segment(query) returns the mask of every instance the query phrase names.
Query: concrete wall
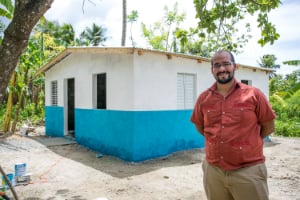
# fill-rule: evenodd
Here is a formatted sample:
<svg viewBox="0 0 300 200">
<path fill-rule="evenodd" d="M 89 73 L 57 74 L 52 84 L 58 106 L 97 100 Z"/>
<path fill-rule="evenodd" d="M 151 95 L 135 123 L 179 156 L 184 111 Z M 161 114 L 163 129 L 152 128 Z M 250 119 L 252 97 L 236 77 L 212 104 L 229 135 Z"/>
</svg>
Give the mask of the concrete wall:
<svg viewBox="0 0 300 200">
<path fill-rule="evenodd" d="M 210 69 L 208 63 L 198 63 L 197 60 L 187 59 L 174 56 L 170 59 L 165 55 L 148 53 L 145 53 L 141 56 L 135 54 L 134 71 L 134 87 L 135 103 L 134 110 L 177 110 L 177 74 L 182 73 L 195 74 L 197 81 L 196 91 L 204 90 L 208 86 L 207 82 L 212 82 L 212 78 L 209 76 L 204 76 L 204 74 L 208 74 Z"/>
<path fill-rule="evenodd" d="M 133 84 L 132 61 L 133 63 L 132 55 L 124 54 L 113 55 L 97 54 L 82 54 L 74 53 L 69 56 L 48 71 L 46 73 L 46 105 L 51 105 L 50 100 L 51 100 L 50 85 L 51 81 L 58 80 L 58 106 L 64 106 L 64 80 L 71 78 L 75 78 L 75 102 L 76 108 L 93 108 L 93 101 L 92 97 L 93 87 L 93 74 L 107 73 L 107 109 L 129 109 L 133 107 Z"/>
<path fill-rule="evenodd" d="M 238 68 L 238 69 L 235 73 L 237 78 L 240 82 L 241 79 L 247 80 L 251 80 L 252 82 L 252 86 L 259 88 L 266 96 L 268 99 L 269 95 L 269 81 L 268 83 L 269 77 L 269 73 L 268 75 L 265 71 L 259 70 L 255 70 L 247 68 Z"/>
<path fill-rule="evenodd" d="M 193 125 L 189 120 L 191 114 L 191 110 L 171 111 L 129 111 L 101 110 L 76 109 L 76 122 L 77 122 L 75 131 L 76 137 L 76 141 L 81 144 L 101 153 L 116 156 L 124 160 L 136 162 L 167 155 L 177 151 L 195 148 L 200 148 L 204 146 L 204 139 L 197 132 Z"/>
</svg>

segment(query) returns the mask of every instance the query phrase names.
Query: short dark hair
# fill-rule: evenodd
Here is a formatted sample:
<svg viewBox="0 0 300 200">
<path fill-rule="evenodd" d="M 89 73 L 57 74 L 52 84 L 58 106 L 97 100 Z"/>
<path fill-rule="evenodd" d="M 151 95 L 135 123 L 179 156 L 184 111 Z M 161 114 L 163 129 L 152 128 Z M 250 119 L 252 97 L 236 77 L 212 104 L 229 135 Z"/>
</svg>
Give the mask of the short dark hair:
<svg viewBox="0 0 300 200">
<path fill-rule="evenodd" d="M 235 63 L 235 59 L 233 55 L 230 51 L 226 50 L 218 50 L 213 56 L 211 59 L 211 64 L 213 67 L 213 61 L 214 57 L 218 54 L 220 54 L 224 52 L 228 53 L 230 55 L 231 59 L 232 62 Z"/>
</svg>

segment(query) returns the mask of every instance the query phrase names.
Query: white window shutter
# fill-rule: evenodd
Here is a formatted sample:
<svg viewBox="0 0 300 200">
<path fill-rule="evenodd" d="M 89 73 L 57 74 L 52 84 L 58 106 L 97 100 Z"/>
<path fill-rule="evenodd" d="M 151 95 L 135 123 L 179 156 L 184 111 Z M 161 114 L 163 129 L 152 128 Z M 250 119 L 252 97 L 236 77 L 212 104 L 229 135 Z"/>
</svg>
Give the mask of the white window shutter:
<svg viewBox="0 0 300 200">
<path fill-rule="evenodd" d="M 177 108 L 180 109 L 184 109 L 185 105 L 184 101 L 185 97 L 184 92 L 184 74 L 177 74 Z"/>
<path fill-rule="evenodd" d="M 187 75 L 187 73 L 184 77 L 184 82 L 185 98 L 185 107 L 186 109 L 190 109 L 193 108 L 194 104 L 195 94 L 195 75 L 190 75 L 192 74 Z"/>
<path fill-rule="evenodd" d="M 177 76 L 177 108 L 180 109 L 192 109 L 194 105 L 195 97 L 195 88 L 196 76 L 193 74 L 178 73 Z"/>
</svg>

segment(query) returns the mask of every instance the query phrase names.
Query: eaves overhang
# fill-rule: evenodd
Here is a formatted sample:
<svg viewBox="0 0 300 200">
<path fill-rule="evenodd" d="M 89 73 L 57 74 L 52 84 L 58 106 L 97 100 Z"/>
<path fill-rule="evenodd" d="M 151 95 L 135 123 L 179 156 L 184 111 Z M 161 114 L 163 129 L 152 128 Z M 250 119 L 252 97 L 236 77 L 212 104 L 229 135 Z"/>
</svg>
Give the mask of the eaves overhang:
<svg viewBox="0 0 300 200">
<path fill-rule="evenodd" d="M 134 54 L 135 52 L 140 56 L 144 55 L 146 53 L 151 53 L 156 54 L 165 55 L 167 59 L 171 59 L 174 57 L 178 57 L 195 60 L 199 63 L 206 62 L 210 63 L 210 59 L 198 56 L 186 54 L 169 52 L 156 50 L 145 49 L 141 48 L 125 47 L 69 47 L 60 53 L 43 66 L 37 71 L 37 74 L 43 73 L 47 71 L 56 65 L 61 62 L 70 55 L 74 53 L 83 53 L 104 54 L 102 53 L 109 54 Z M 247 68 L 252 70 L 255 71 L 257 70 L 264 71 L 268 74 L 275 71 L 275 70 L 267 68 L 263 68 L 259 67 L 243 65 L 237 63 L 238 68 Z"/>
</svg>

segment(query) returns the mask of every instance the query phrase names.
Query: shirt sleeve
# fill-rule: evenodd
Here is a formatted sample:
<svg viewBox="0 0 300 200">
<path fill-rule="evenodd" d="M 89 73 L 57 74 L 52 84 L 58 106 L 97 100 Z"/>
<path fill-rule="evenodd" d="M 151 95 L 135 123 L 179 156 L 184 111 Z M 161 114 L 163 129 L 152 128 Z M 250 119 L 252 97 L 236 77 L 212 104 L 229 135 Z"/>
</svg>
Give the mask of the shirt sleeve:
<svg viewBox="0 0 300 200">
<path fill-rule="evenodd" d="M 201 110 L 202 110 L 202 106 L 201 103 L 203 99 L 204 94 L 201 94 L 198 98 L 194 107 L 194 110 L 193 111 L 190 119 L 192 123 L 196 124 L 200 126 L 204 126 L 204 121 L 203 114 Z"/>
<path fill-rule="evenodd" d="M 275 112 L 273 110 L 268 100 L 264 94 L 258 89 L 256 89 L 257 99 L 258 103 L 257 104 L 256 113 L 257 111 L 258 122 L 261 123 L 265 122 L 270 121 L 276 118 Z"/>
</svg>

